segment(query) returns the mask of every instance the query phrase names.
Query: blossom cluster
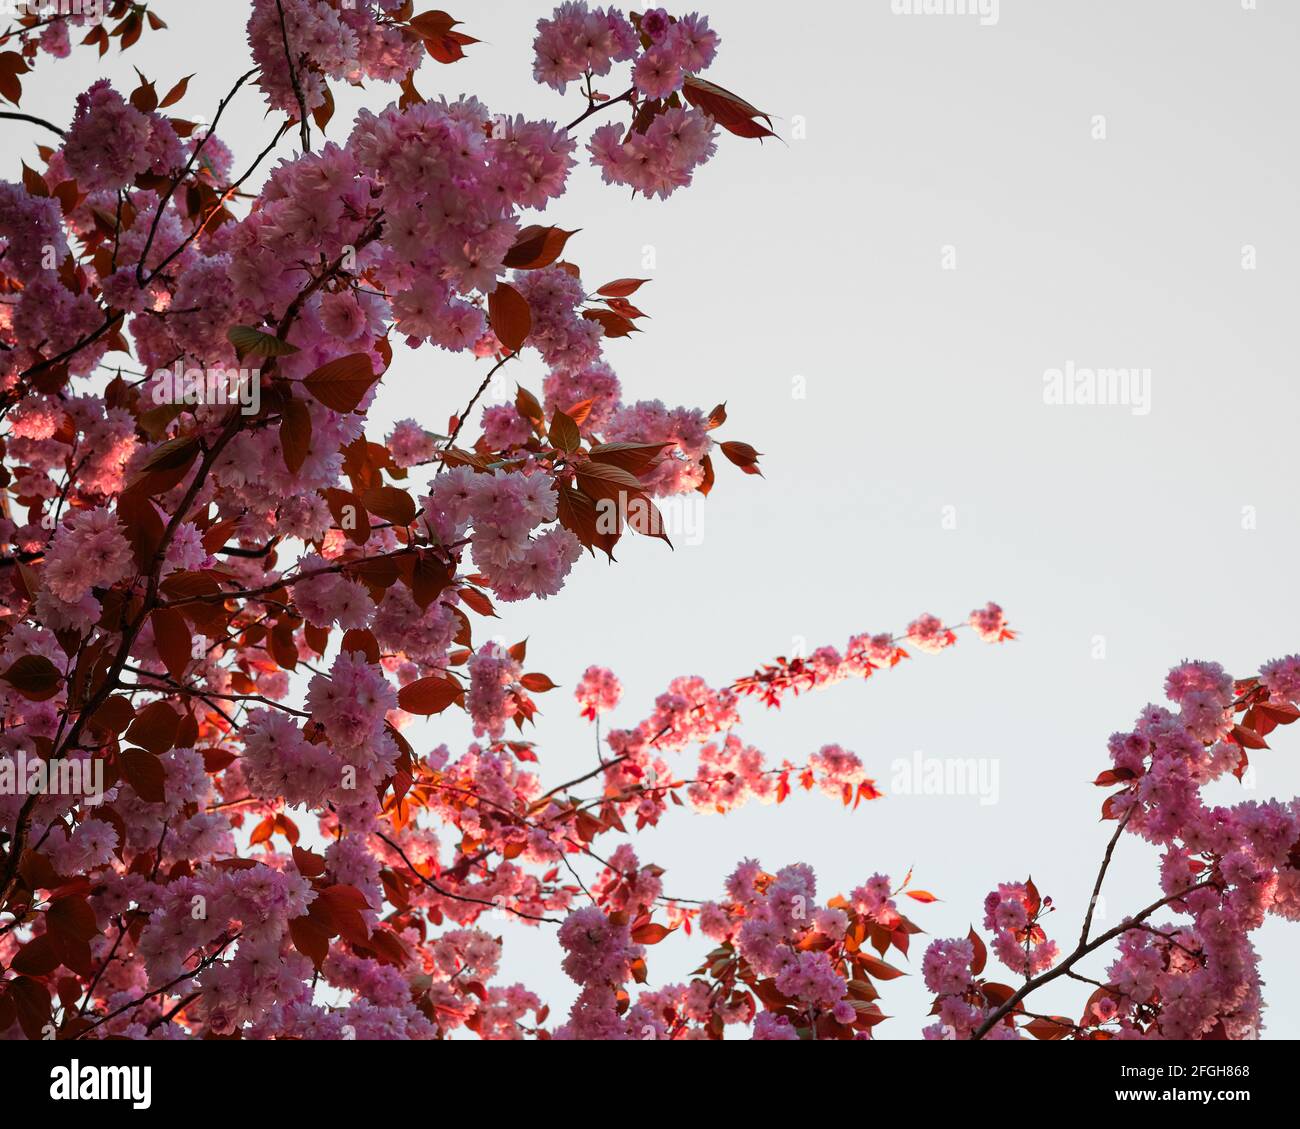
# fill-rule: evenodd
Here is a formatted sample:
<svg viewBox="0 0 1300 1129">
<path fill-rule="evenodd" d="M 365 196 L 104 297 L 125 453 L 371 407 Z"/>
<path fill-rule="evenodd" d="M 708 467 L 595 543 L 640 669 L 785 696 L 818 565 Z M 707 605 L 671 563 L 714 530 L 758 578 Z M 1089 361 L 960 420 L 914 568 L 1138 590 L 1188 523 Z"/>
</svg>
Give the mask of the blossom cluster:
<svg viewBox="0 0 1300 1129">
<path fill-rule="evenodd" d="M 616 8 L 591 9 L 581 0 L 569 0 L 550 18 L 539 20 L 535 48 L 534 77 L 563 93 L 570 82 L 608 75 L 614 64 L 631 62 L 631 95 L 657 108 L 646 125 L 635 124 L 631 131 L 614 122 L 596 129 L 588 148 L 606 183 L 630 186 L 647 196 L 666 197 L 691 183 L 694 170 L 716 152 L 716 127 L 712 118 L 702 110 L 680 105 L 680 96 L 688 79 L 711 66 L 721 42 L 706 18 L 694 13 L 676 18 L 660 7 L 628 19 Z"/>
</svg>

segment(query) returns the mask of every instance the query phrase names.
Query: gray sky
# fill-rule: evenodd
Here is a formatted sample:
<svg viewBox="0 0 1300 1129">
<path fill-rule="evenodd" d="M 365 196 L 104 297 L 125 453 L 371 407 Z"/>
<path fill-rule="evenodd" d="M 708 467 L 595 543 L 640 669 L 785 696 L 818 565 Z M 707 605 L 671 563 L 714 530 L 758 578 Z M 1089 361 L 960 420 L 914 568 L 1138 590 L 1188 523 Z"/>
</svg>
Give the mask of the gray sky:
<svg viewBox="0 0 1300 1129">
<path fill-rule="evenodd" d="M 899 758 L 977 758 L 998 779 L 995 804 L 967 795 L 893 796 L 848 813 L 817 794 L 716 818 L 678 811 L 638 842 L 641 857 L 664 865 L 670 894 L 712 898 L 739 857 L 815 864 L 823 896 L 845 891 L 878 870 L 914 878 L 944 900 L 912 913 L 929 935 L 964 935 L 994 883 L 1032 877 L 1060 906 L 1047 931 L 1071 948 L 1108 832 L 1098 821 L 1106 737 L 1159 695 L 1167 667 L 1186 657 L 1219 660 L 1237 676 L 1300 646 L 1300 612 L 1285 577 L 1295 573 L 1297 219 L 1295 126 L 1300 5 L 1270 0 L 1098 0 L 1002 0 L 996 25 L 971 16 L 895 16 L 888 0 L 791 5 L 714 0 L 705 7 L 723 47 L 708 77 L 774 113 L 784 143 L 722 138 L 720 155 L 669 203 L 631 201 L 584 165 L 547 221 L 583 230 L 567 249 L 592 284 L 630 275 L 654 278 L 638 295 L 647 333 L 608 346 L 626 394 L 704 407 L 729 401 L 728 437 L 765 451 L 763 480 L 720 464 L 717 489 L 674 554 L 659 542 L 626 540 L 614 568 L 587 558 L 559 599 L 508 608 L 501 630 L 509 642 L 529 636 L 529 664 L 565 686 L 543 698 L 538 737 L 546 779 L 557 782 L 594 764 L 591 730 L 576 717 L 570 688 L 590 661 L 612 666 L 627 690 L 613 724 L 638 722 L 672 676 L 694 672 L 719 685 L 777 654 L 903 626 L 921 610 L 958 618 L 990 598 L 1003 604 L 1022 639 L 993 649 L 965 634 L 958 649 L 764 713 L 751 706 L 740 734 L 779 761 L 836 740 L 859 753 L 889 793 Z M 24 109 L 66 123 L 74 94 L 105 73 L 129 90 L 137 65 L 162 88 L 197 69 L 181 111 L 210 113 L 247 61 L 243 0 L 154 0 L 171 29 L 101 62 L 84 50 L 25 79 Z M 423 94 L 475 92 L 495 111 L 569 120 L 582 104 L 531 83 L 532 24 L 551 4 L 498 0 L 450 9 L 482 43 L 451 69 L 427 63 L 416 80 Z M 472 362 L 428 349 L 400 356 L 385 380 L 371 433 L 408 414 L 439 430 L 482 377 Z M 1045 404 L 1044 372 L 1067 367 L 1150 370 L 1149 407 Z M 1300 1036 L 1294 926 L 1273 920 L 1259 933 L 1271 1036 Z M 572 996 L 553 937 L 506 924 L 505 977 L 524 980 L 562 1011 Z M 1254 754 L 1254 787 L 1216 786 L 1216 799 L 1294 797 L 1300 785 L 1300 732 L 1278 731 L 1275 750 Z M 1127 836 L 1107 886 L 1103 926 L 1156 897 L 1155 852 Z M 884 985 L 882 1037 L 914 1037 L 929 1006 L 919 975 Z M 242 168 L 274 132 L 252 90 L 235 103 L 223 132 Z M 705 948 L 674 938 L 650 952 L 652 985 L 687 976 Z M 357 105 L 386 105 L 391 89 L 342 90 L 330 136 L 342 141 Z M 1085 996 L 1053 983 L 1038 1009 L 1077 1013 Z M 458 746 L 469 729 L 443 720 L 417 733 Z M 9 122 L 12 166 L 37 135 Z M 531 360 L 513 376 L 540 392 L 541 365 Z M 1257 270 L 1242 270 L 1244 245 L 1256 248 Z"/>
</svg>

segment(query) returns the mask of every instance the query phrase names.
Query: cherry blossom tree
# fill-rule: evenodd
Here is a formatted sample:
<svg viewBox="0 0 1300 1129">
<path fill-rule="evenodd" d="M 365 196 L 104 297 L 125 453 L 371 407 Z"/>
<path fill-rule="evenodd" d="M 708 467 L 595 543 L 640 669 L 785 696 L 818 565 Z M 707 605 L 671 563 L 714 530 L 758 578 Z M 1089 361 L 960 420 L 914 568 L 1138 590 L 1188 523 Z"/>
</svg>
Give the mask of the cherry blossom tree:
<svg viewBox="0 0 1300 1129">
<path fill-rule="evenodd" d="M 963 628 L 992 644 L 1015 637 L 994 603 L 955 623 L 924 614 L 904 628 L 773 661 L 718 688 L 697 677 L 676 678 L 635 726 L 600 731 L 622 696 L 615 674 L 593 666 L 577 680 L 577 710 L 595 726 L 599 756 L 589 773 L 549 786 L 530 727 L 552 679 L 528 668 L 527 647 L 484 639 L 485 623 L 521 600 L 558 598 L 582 553 L 612 555 L 627 533 L 669 543 L 657 500 L 713 490 L 718 462 L 758 476 L 760 454 L 747 442 L 715 439 L 728 413 L 628 397 L 602 346 L 637 329 L 642 278 L 590 286 L 568 254 L 572 230 L 540 221 L 582 159 L 620 190 L 662 199 L 688 186 L 724 140 L 772 137 L 769 116 L 709 79 L 721 41 L 704 16 L 564 4 L 535 28 L 535 79 L 575 102 L 566 126 L 419 93 L 426 57 L 447 66 L 482 46 L 451 16 L 400 0 L 251 0 L 251 62 L 203 127 L 181 116 L 188 80 L 121 91 L 100 80 L 78 95 L 67 127 L 15 110 L 0 116 L 44 132 L 39 162 L 0 187 L 0 601 L 0 1034 L 10 1038 L 440 1038 L 465 1029 L 483 1038 L 721 1038 L 729 1027 L 757 1038 L 867 1038 L 883 1017 L 878 994 L 921 929 L 897 908 L 934 895 L 878 874 L 844 895 L 819 899 L 810 867 L 742 861 L 715 902 L 675 899 L 632 840 L 680 807 L 722 814 L 750 800 L 779 804 L 798 788 L 853 807 L 881 795 L 861 758 L 838 745 L 772 760 L 739 737 L 741 713 L 950 648 Z M 1112 738 L 1106 816 L 1117 823 L 1096 886 L 1125 830 L 1164 847 L 1163 899 L 1095 937 L 1089 912 L 1076 950 L 1062 957 L 1041 923 L 1054 906 L 1029 881 L 1001 884 L 986 901 L 984 927 L 1020 987 L 987 982 L 982 937 L 934 941 L 921 964 L 938 1016 L 925 1035 L 954 1038 L 1240 1036 L 1259 1027 L 1258 975 L 1248 936 L 1268 912 L 1296 916 L 1300 808 L 1293 802 L 1206 808 L 1198 791 L 1300 714 L 1300 659 L 1293 655 L 1236 684 L 1214 664 L 1183 664 L 1167 684 L 1178 713 L 1148 706 L 1132 733 Z M 17 18 L 0 41 L 0 96 L 18 107 L 31 68 L 166 32 L 149 6 L 110 0 L 100 21 L 85 12 Z M 448 376 L 474 370 L 469 398 L 371 436 L 367 419 L 397 349 L 425 350 Z M 497 982 L 502 915 L 555 933 L 579 997 L 564 1018 L 526 985 Z M 1075 1020 L 1029 1012 L 1031 993 L 1112 943 L 1118 953 Z M 689 983 L 651 988 L 648 951 L 699 931 L 716 945 Z M 268 105 L 269 137 L 242 165 L 221 135 L 226 107 L 256 89 Z M 542 388 L 479 410 L 491 382 L 527 349 L 548 369 Z M 331 83 L 396 83 L 397 99 L 338 128 Z M 416 747 L 412 722 L 456 710 L 468 714 L 476 739 L 466 750 Z"/>
</svg>

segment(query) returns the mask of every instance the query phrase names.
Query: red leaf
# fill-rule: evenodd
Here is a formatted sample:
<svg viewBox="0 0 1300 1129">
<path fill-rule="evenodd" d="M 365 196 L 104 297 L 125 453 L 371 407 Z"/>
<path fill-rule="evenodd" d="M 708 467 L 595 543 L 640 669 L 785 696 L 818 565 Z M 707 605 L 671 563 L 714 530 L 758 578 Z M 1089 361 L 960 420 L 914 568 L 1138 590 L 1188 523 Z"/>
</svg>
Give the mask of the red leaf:
<svg viewBox="0 0 1300 1129">
<path fill-rule="evenodd" d="M 50 974 L 61 965 L 62 961 L 59 950 L 51 934 L 46 933 L 29 942 L 20 949 L 11 962 L 11 967 L 15 972 L 34 977 L 44 977 Z"/>
<path fill-rule="evenodd" d="M 464 54 L 462 47 L 477 42 L 474 38 L 453 30 L 460 23 L 444 11 L 435 10 L 415 16 L 409 20 L 409 25 L 424 41 L 429 54 L 441 63 L 448 64 L 459 60 Z"/>
<path fill-rule="evenodd" d="M 968 939 L 972 942 L 973 952 L 973 957 L 971 965 L 972 976 L 978 977 L 984 971 L 987 961 L 987 948 L 981 937 L 975 931 L 972 926 L 968 934 Z"/>
<path fill-rule="evenodd" d="M 399 708 L 409 713 L 427 715 L 439 714 L 461 698 L 462 692 L 460 685 L 451 679 L 435 676 L 420 679 L 401 688 L 398 695 Z"/>
<path fill-rule="evenodd" d="M 9 683 L 16 690 L 29 700 L 38 701 L 48 700 L 56 694 L 63 680 L 59 671 L 49 659 L 42 655 L 28 654 L 17 659 L 0 678 Z"/>
<path fill-rule="evenodd" d="M 1131 768 L 1117 768 L 1104 771 L 1093 781 L 1094 785 L 1102 787 L 1108 787 L 1120 782 L 1134 778 L 1136 774 Z"/>
<path fill-rule="evenodd" d="M 291 938 L 298 951 L 308 958 L 318 970 L 329 955 L 329 936 L 321 925 L 309 915 L 290 920 L 289 929 Z"/>
<path fill-rule="evenodd" d="M 378 378 L 368 354 L 354 353 L 323 365 L 303 380 L 303 386 L 320 402 L 338 413 L 347 414 L 356 411 L 361 401 Z"/>
<path fill-rule="evenodd" d="M 879 979 L 889 980 L 906 975 L 904 972 L 865 952 L 859 953 L 859 959 L 869 973 Z"/>
<path fill-rule="evenodd" d="M 52 932 L 65 937 L 83 941 L 89 941 L 99 934 L 100 930 L 93 910 L 85 898 L 79 894 L 72 893 L 54 897 L 47 914 L 47 924 Z"/>
<path fill-rule="evenodd" d="M 349 539 L 360 545 L 364 545 L 370 536 L 370 526 L 368 512 L 357 495 L 347 490 L 331 487 L 321 491 L 336 523 Z"/>
<path fill-rule="evenodd" d="M 1071 1023 L 1067 1018 L 1059 1016 L 1048 1017 L 1044 1016 L 1033 1020 L 1024 1028 L 1036 1038 L 1042 1040 L 1058 1040 L 1064 1038 L 1072 1033 L 1073 1027 Z"/>
<path fill-rule="evenodd" d="M 650 280 L 646 279 L 619 279 L 601 287 L 597 292 L 601 297 L 610 298 L 626 298 L 637 291 L 640 287 Z"/>
<path fill-rule="evenodd" d="M 129 748 L 121 751 L 119 758 L 123 774 L 132 787 L 143 801 L 153 803 L 161 803 L 165 801 L 165 771 L 159 757 L 141 749 Z"/>
<path fill-rule="evenodd" d="M 379 663 L 381 654 L 378 642 L 372 632 L 366 629 L 353 628 L 345 632 L 340 645 L 340 653 L 349 654 L 358 652 L 364 655 L 367 662 L 374 663 Z"/>
<path fill-rule="evenodd" d="M 149 614 L 153 630 L 155 646 L 171 677 L 179 683 L 182 679 L 192 659 L 193 640 L 191 631 L 183 615 L 173 608 L 157 608 Z"/>
<path fill-rule="evenodd" d="M 758 463 L 761 452 L 756 451 L 752 446 L 746 443 L 734 441 L 728 441 L 720 444 L 721 450 L 726 458 L 741 469 L 747 474 L 761 474 Z"/>
<path fill-rule="evenodd" d="M 544 421 L 544 412 L 535 395 L 517 384 L 517 393 L 514 406 L 521 417 L 531 422 L 536 426 L 540 426 Z"/>
<path fill-rule="evenodd" d="M 48 989 L 41 983 L 25 976 L 21 976 L 7 983 L 7 997 L 12 1000 L 20 1026 L 29 1040 L 42 1040 L 51 1018 L 51 1002 Z"/>
<path fill-rule="evenodd" d="M 126 535 L 133 547 L 137 566 L 142 572 L 149 568 L 164 534 L 165 528 L 157 509 L 147 496 L 137 491 L 128 490 L 119 495 L 116 510 L 119 521 L 125 528 Z"/>
<path fill-rule="evenodd" d="M 311 878 L 318 877 L 326 871 L 326 861 L 322 856 L 294 845 L 292 849 L 292 856 L 299 871 L 304 877 Z"/>
<path fill-rule="evenodd" d="M 367 490 L 361 495 L 361 499 L 369 511 L 396 526 L 402 527 L 412 525 L 417 515 L 416 504 L 407 491 L 393 486 L 378 486 Z"/>
<path fill-rule="evenodd" d="M 213 774 L 221 772 L 237 759 L 234 753 L 226 749 L 209 747 L 201 750 L 206 773 Z"/>
<path fill-rule="evenodd" d="M 506 283 L 499 283 L 488 299 L 490 327 L 505 349 L 513 353 L 519 352 L 532 329 L 532 313 L 527 301 L 513 286 Z"/>
<path fill-rule="evenodd" d="M 280 441 L 285 465 L 291 474 L 297 474 L 303 465 L 309 453 L 312 433 L 310 412 L 305 402 L 290 395 L 285 401 L 281 410 Z"/>
<path fill-rule="evenodd" d="M 126 740 L 138 745 L 156 755 L 160 755 L 173 747 L 179 730 L 180 717 L 167 701 L 155 701 L 139 713 L 126 732 Z"/>
<path fill-rule="evenodd" d="M 659 462 L 659 457 L 672 443 L 648 444 L 620 443 L 605 443 L 591 448 L 589 452 L 591 460 L 621 468 L 630 474 L 639 477 Z"/>
<path fill-rule="evenodd" d="M 1262 737 L 1254 731 L 1241 725 L 1234 725 L 1229 737 L 1237 744 L 1244 748 L 1251 749 L 1265 749 L 1270 748 Z"/>
<path fill-rule="evenodd" d="M 653 945 L 659 943 L 673 931 L 658 923 L 649 922 L 633 930 L 630 936 L 635 943 L 645 945 Z"/>
<path fill-rule="evenodd" d="M 496 616 L 491 600 L 481 592 L 471 588 L 463 588 L 458 591 L 461 601 L 479 614 L 486 617 L 492 617 Z"/>
<path fill-rule="evenodd" d="M 710 493 L 716 481 L 716 477 L 711 458 L 709 455 L 704 455 L 701 461 L 701 465 L 704 472 L 704 477 L 697 489 L 701 493 L 706 496 Z"/>
<path fill-rule="evenodd" d="M 756 119 L 762 118 L 769 127 L 772 123 L 770 116 L 731 92 L 695 76 L 687 76 L 682 92 L 685 99 L 693 106 L 704 111 L 720 125 L 737 136 L 749 138 L 761 138 L 775 135 L 771 129 L 764 126 Z"/>
<path fill-rule="evenodd" d="M 540 269 L 552 264 L 560 257 L 569 238 L 577 232 L 563 230 L 558 227 L 546 227 L 533 225 L 523 229 L 512 247 L 503 260 L 503 266 L 513 269 L 526 270 Z"/>
<path fill-rule="evenodd" d="M 194 75 L 190 75 L 183 78 L 171 88 L 159 103 L 159 108 L 166 108 L 181 100 L 184 96 L 187 90 L 189 81 Z"/>
<path fill-rule="evenodd" d="M 597 322 L 602 326 L 604 337 L 609 338 L 625 337 L 635 332 L 640 332 L 630 319 L 611 310 L 593 309 L 582 313 L 585 319 Z"/>
<path fill-rule="evenodd" d="M 646 313 L 625 299 L 615 298 L 610 298 L 606 300 L 608 306 L 615 312 L 629 319 L 635 319 L 649 317 Z"/>
<path fill-rule="evenodd" d="M 549 430 L 549 437 L 553 445 L 558 449 L 567 453 L 577 451 L 581 444 L 581 437 L 578 425 L 568 414 L 557 408 L 554 413 Z"/>
</svg>

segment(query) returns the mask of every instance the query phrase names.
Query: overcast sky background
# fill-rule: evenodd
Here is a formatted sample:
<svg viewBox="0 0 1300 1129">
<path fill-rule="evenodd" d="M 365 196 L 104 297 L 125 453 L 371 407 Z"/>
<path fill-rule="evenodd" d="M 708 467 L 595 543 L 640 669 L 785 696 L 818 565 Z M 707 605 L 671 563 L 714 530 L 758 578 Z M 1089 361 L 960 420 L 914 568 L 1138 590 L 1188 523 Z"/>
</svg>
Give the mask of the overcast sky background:
<svg viewBox="0 0 1300 1129">
<path fill-rule="evenodd" d="M 719 461 L 717 489 L 671 553 L 661 542 L 625 540 L 616 566 L 586 558 L 559 599 L 507 608 L 500 630 L 508 643 L 529 636 L 529 664 L 565 687 L 544 697 L 538 731 L 544 778 L 554 784 L 595 765 L 591 729 L 577 718 L 570 688 L 591 661 L 613 667 L 627 691 L 613 724 L 638 722 L 674 675 L 696 673 L 718 686 L 799 645 L 842 644 L 856 631 L 898 630 L 922 610 L 953 619 L 994 598 L 1022 634 L 1014 645 L 988 648 L 966 633 L 957 649 L 766 712 L 751 705 L 739 734 L 780 761 L 837 741 L 860 753 L 889 797 L 851 813 L 816 793 L 718 818 L 679 810 L 637 840 L 642 859 L 664 865 L 669 894 L 713 898 L 739 858 L 814 864 L 822 897 L 846 891 L 875 872 L 906 873 L 943 900 L 911 914 L 930 935 L 964 935 L 995 882 L 1032 878 L 1060 906 L 1047 931 L 1071 948 L 1110 827 L 1098 823 L 1106 738 L 1160 694 L 1167 667 L 1186 657 L 1218 660 L 1239 677 L 1300 646 L 1296 573 L 1297 149 L 1299 4 L 1273 0 L 1057 0 L 1002 0 L 996 25 L 971 16 L 895 16 L 888 0 L 791 5 L 715 0 L 705 6 L 723 47 L 707 77 L 772 112 L 783 140 L 762 145 L 723 134 L 718 157 L 668 203 L 631 200 L 584 164 L 546 221 L 582 230 L 567 249 L 591 287 L 624 275 L 653 278 L 638 296 L 647 332 L 607 348 L 628 397 L 730 409 L 723 438 L 744 439 L 765 453 L 761 480 Z M 210 115 L 248 61 L 243 0 L 153 0 L 171 28 L 101 61 L 85 48 L 24 78 L 23 109 L 66 124 L 73 95 L 104 74 L 130 90 L 137 65 L 163 89 L 195 70 L 181 113 Z M 451 8 L 480 43 L 454 68 L 427 62 L 416 79 L 422 94 L 474 92 L 495 111 L 569 121 L 583 105 L 531 82 L 532 26 L 551 4 L 497 0 Z M 399 352 L 373 414 L 372 437 L 410 414 L 438 431 L 482 378 L 472 361 L 428 349 Z M 1044 370 L 1075 366 L 1151 369 L 1151 408 L 1044 404 Z M 1296 925 L 1274 920 L 1257 934 L 1269 1002 L 1266 1037 L 1300 1036 Z M 918 752 L 929 758 L 981 758 L 997 772 L 997 797 L 897 795 L 893 764 Z M 507 941 L 502 980 L 525 980 L 561 1013 L 573 996 L 552 934 L 499 923 Z M 1104 928 L 1156 898 L 1155 852 L 1129 836 L 1116 854 L 1100 923 Z M 1278 731 L 1275 750 L 1255 753 L 1253 787 L 1216 786 L 1216 799 L 1292 797 L 1300 790 L 1300 732 Z M 244 168 L 277 127 L 250 86 L 231 107 L 221 133 Z M 914 1037 L 926 1019 L 917 948 L 913 976 L 884 986 L 882 1037 Z M 707 947 L 675 937 L 649 952 L 652 986 L 687 976 Z M 385 106 L 395 88 L 334 89 L 340 107 L 328 135 L 342 142 L 358 105 Z M 468 726 L 444 718 L 413 733 L 420 749 L 468 740 Z M 1038 1010 L 1077 1014 L 1086 995 L 1058 982 L 1038 995 Z M 7 122 L 10 176 L 44 136 Z M 531 356 L 512 376 L 540 392 L 542 366 Z M 1256 247 L 1257 270 L 1242 270 L 1243 245 Z"/>
</svg>

